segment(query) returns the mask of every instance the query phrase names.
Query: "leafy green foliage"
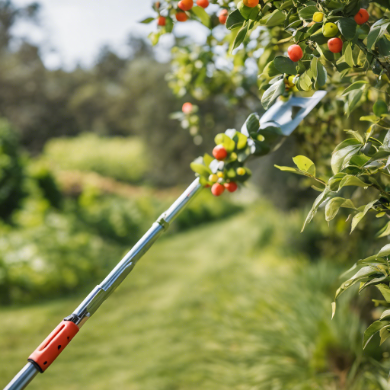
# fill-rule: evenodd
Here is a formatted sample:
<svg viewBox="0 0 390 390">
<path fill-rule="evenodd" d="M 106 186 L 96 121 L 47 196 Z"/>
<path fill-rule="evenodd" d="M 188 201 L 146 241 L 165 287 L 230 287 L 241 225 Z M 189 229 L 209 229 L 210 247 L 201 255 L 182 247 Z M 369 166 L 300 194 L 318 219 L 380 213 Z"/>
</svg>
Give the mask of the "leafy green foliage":
<svg viewBox="0 0 390 390">
<path fill-rule="evenodd" d="M 319 210 L 324 208 L 326 221 L 332 221 L 344 211 L 348 212 L 352 231 L 359 231 L 370 215 L 375 213 L 380 224 L 381 218 L 390 215 L 390 176 L 388 170 L 390 158 L 390 118 L 388 109 L 390 92 L 389 41 L 390 19 L 386 10 L 389 6 L 388 2 L 362 2 L 354 0 L 299 1 L 260 1 L 260 10 L 250 15 L 240 2 L 237 7 L 232 3 L 222 5 L 230 10 L 227 26 L 230 31 L 223 39 L 215 39 L 214 34 L 215 25 L 210 24 L 210 34 L 204 53 L 212 53 L 212 47 L 228 44 L 230 53 L 234 48 L 231 70 L 221 70 L 216 78 L 226 78 L 219 85 L 219 90 L 209 87 L 192 73 L 187 85 L 194 87 L 193 91 L 202 89 L 221 96 L 238 79 L 237 74 L 241 75 L 241 84 L 248 95 L 252 92 L 243 76 L 245 72 L 243 66 L 240 73 L 238 64 L 242 65 L 257 53 L 258 83 L 263 108 L 268 109 L 278 98 L 287 99 L 292 93 L 307 96 L 311 91 L 326 88 L 329 92 L 310 131 L 302 131 L 300 142 L 305 145 L 315 129 L 324 122 L 330 120 L 327 131 L 332 139 L 334 123 L 341 129 L 350 116 L 353 129 L 347 131 L 349 138 L 345 140 L 338 135 L 337 140 L 338 144 L 329 160 L 331 171 L 324 166 L 329 151 L 321 155 L 321 137 L 317 136 L 318 156 L 318 166 L 301 155 L 294 158 L 295 168 L 276 166 L 283 171 L 289 171 L 304 177 L 319 193 L 306 219 L 305 228 Z M 248 133 L 256 148 L 251 151 L 255 155 L 264 155 L 275 148 L 261 148 L 257 142 L 266 138 L 259 128 L 259 118 L 253 114 L 246 122 Z M 287 45 L 297 44 L 303 49 L 303 58 L 295 63 L 285 56 Z M 343 45 L 341 53 L 333 53 L 328 46 L 328 38 L 340 36 Z M 357 24 L 356 16 L 361 7 L 367 8 L 370 23 Z M 390 233 L 390 223 L 384 221 L 376 236 L 385 237 Z M 202 63 L 205 68 L 209 64 L 218 64 L 215 55 L 209 55 Z M 173 12 L 175 2 L 167 0 L 165 4 L 169 13 Z M 358 114 L 363 122 L 370 122 L 372 126 L 366 131 L 363 124 L 357 121 Z M 193 166 L 201 176 L 209 172 L 199 166 Z M 387 338 L 387 325 L 381 331 L 383 341 Z M 277 142 L 278 132 L 270 132 L 269 136 Z M 321 13 L 322 17 L 313 21 L 314 13 Z M 261 25 L 261 33 L 255 32 Z"/>
<path fill-rule="evenodd" d="M 299 169 L 291 168 L 281 168 L 285 170 L 304 175 L 320 181 L 325 187 L 314 203 L 304 225 L 311 221 L 320 206 L 326 204 L 325 211 L 325 219 L 329 221 L 333 220 L 341 208 L 346 208 L 351 214 L 351 233 L 369 212 L 375 212 L 378 217 L 387 216 L 390 209 L 389 177 L 387 169 L 390 152 L 388 145 L 390 135 L 389 131 L 380 127 L 376 128 L 371 127 L 364 136 L 355 131 L 347 130 L 355 137 L 347 139 L 337 146 L 333 153 L 331 164 L 334 175 L 326 181 L 317 178 L 310 162 L 301 160 L 300 156 L 294 159 Z M 360 283 L 359 292 L 371 285 L 376 285 L 384 296 L 386 302 L 390 302 L 390 295 L 386 295 L 390 289 L 389 285 L 390 279 L 390 270 L 388 260 L 390 253 L 389 244 L 380 250 L 376 255 L 358 261 L 353 269 L 360 268 L 355 274 L 342 284 L 336 293 L 336 297 L 355 284 Z M 365 347 L 374 334 L 380 332 L 381 344 L 389 337 L 388 324 L 385 316 L 371 325 L 366 331 L 363 343 Z M 358 207 L 352 202 L 353 193 L 349 192 L 350 198 L 340 197 L 339 193 L 347 187 L 355 187 L 358 192 L 360 188 L 366 191 L 371 190 L 371 201 Z M 389 223 L 386 223 L 376 236 L 384 237 L 390 234 Z M 356 91 L 356 85 L 352 85 L 349 90 Z M 309 167 L 313 170 L 309 175 Z"/>
<path fill-rule="evenodd" d="M 380 333 L 381 345 L 389 336 L 389 321 L 390 317 L 388 307 L 390 307 L 390 289 L 389 285 L 390 277 L 389 259 L 390 253 L 390 246 L 386 244 L 377 254 L 364 259 L 359 260 L 348 272 L 349 273 L 353 270 L 358 270 L 353 276 L 348 278 L 339 288 L 336 293 L 335 300 L 345 291 L 357 283 L 359 283 L 359 292 L 370 286 L 376 286 L 384 298 L 384 301 L 375 300 L 379 305 L 385 308 L 379 319 L 371 324 L 365 331 L 363 341 L 363 347 L 365 348 L 374 335 L 379 332 Z M 334 302 L 333 307 L 333 315 L 337 306 Z"/>
<path fill-rule="evenodd" d="M 150 166 L 148 163 L 148 154 L 142 141 L 138 138 L 131 138 L 113 137 L 109 138 L 99 137 L 93 134 L 86 134 L 75 138 L 59 138 L 49 141 L 46 145 L 43 154 L 43 158 L 52 166 L 62 170 L 72 170 L 91 171 L 120 180 L 130 182 L 138 182 L 145 177 L 145 175 Z"/>
<path fill-rule="evenodd" d="M 138 196 L 126 197 L 104 194 L 96 187 L 86 186 L 77 200 L 65 199 L 60 210 L 52 209 L 48 200 L 38 191 L 28 197 L 21 209 L 12 216 L 13 226 L 0 225 L 1 238 L 0 243 L 0 303 L 5 304 L 32 302 L 37 299 L 45 299 L 73 293 L 103 278 L 128 248 L 138 240 L 162 212 L 168 208 L 176 196 L 164 197 L 157 201 L 154 196 L 142 193 Z M 184 213 L 178 216 L 175 223 L 169 230 L 169 235 L 188 229 L 200 224 L 225 218 L 242 210 L 242 206 L 233 203 L 227 198 L 221 201 L 205 193 L 189 205 Z"/>
</svg>

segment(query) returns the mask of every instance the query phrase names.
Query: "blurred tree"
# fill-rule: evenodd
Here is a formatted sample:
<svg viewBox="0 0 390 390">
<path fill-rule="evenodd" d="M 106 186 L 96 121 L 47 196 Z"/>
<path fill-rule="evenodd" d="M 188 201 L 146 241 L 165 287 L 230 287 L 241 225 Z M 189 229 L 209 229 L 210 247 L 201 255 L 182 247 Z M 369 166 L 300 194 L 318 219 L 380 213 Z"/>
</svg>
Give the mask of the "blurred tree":
<svg viewBox="0 0 390 390">
<path fill-rule="evenodd" d="M 18 7 L 9 0 L 4 1 L 0 1 L 0 46 L 1 50 L 9 50 L 10 44 L 13 37 L 11 29 L 16 23 L 20 19 L 26 19 L 33 22 L 37 22 L 38 21 L 37 17 L 40 9 L 39 3 L 34 2 L 24 7 Z"/>
<path fill-rule="evenodd" d="M 188 132 L 182 131 L 176 121 L 169 119 L 169 114 L 178 109 L 187 97 L 183 96 L 179 102 L 167 85 L 165 78 L 170 69 L 170 65 L 156 60 L 154 51 L 149 43 L 142 39 L 130 36 L 128 40 L 129 55 L 125 58 L 120 56 L 107 46 L 102 48 L 93 67 L 89 69 L 78 67 L 69 72 L 62 70 L 49 70 L 45 68 L 39 48 L 26 39 L 15 39 L 12 28 L 19 20 L 39 21 L 39 6 L 35 3 L 25 7 L 18 7 L 11 1 L 0 1 L 0 83 L 2 87 L 0 91 L 0 115 L 8 119 L 19 133 L 22 145 L 32 154 L 39 153 L 48 139 L 60 136 L 73 136 L 83 132 L 91 132 L 107 136 L 125 136 L 140 135 L 146 142 L 153 167 L 149 177 L 151 183 L 161 185 L 171 185 L 180 182 L 186 182 L 192 177 L 187 165 L 199 152 L 199 147 L 194 144 Z M 202 114 L 202 138 L 206 144 L 212 141 L 215 133 L 224 130 L 227 126 L 235 123 L 235 113 L 229 110 L 221 96 L 213 96 L 201 103 L 199 108 Z"/>
<path fill-rule="evenodd" d="M 8 122 L 4 120 L 0 120 L 0 218 L 7 220 L 15 209 L 19 206 L 22 199 L 25 195 L 23 187 L 24 177 L 24 171 L 22 161 L 19 153 L 17 137 L 15 133 L 11 128 Z"/>
</svg>

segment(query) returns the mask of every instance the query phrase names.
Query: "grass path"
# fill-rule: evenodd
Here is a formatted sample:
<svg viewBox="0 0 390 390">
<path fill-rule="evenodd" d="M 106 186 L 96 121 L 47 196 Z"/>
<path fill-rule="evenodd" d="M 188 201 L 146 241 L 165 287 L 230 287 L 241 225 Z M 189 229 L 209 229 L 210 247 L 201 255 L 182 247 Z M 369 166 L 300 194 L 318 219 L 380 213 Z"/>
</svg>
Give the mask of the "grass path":
<svg viewBox="0 0 390 390">
<path fill-rule="evenodd" d="M 269 367 L 263 359 L 266 352 L 265 341 L 267 326 L 272 333 L 279 326 L 273 345 L 277 351 L 279 345 L 283 347 L 282 357 L 287 358 L 286 369 L 298 381 L 312 376 L 310 351 L 314 348 L 309 338 L 318 330 L 318 317 L 328 319 L 330 297 L 323 294 L 329 287 L 326 281 L 313 274 L 319 292 L 316 296 L 305 293 L 310 286 L 295 286 L 290 293 L 300 294 L 308 302 L 296 307 L 289 303 L 274 312 L 275 303 L 281 305 L 283 290 L 306 261 L 300 259 L 284 258 L 278 254 L 273 246 L 263 245 L 259 252 L 252 249 L 258 244 L 261 227 L 271 223 L 264 208 L 264 220 L 259 219 L 259 214 L 250 211 L 226 220 L 163 239 L 157 243 L 139 263 L 124 283 L 86 324 L 68 347 L 44 375 L 38 375 L 28 389 L 84 390 L 123 389 L 133 390 L 264 389 L 280 388 L 271 386 L 261 367 Z M 71 313 L 84 296 L 78 296 L 24 307 L 0 309 L 0 389 L 23 366 L 28 355 L 65 316 Z M 294 329 L 298 335 L 289 348 L 286 344 L 291 330 L 280 318 L 294 318 L 305 309 L 312 310 L 313 324 L 304 330 Z M 334 337 L 329 329 L 326 337 Z M 299 374 L 296 367 L 302 368 Z"/>
</svg>

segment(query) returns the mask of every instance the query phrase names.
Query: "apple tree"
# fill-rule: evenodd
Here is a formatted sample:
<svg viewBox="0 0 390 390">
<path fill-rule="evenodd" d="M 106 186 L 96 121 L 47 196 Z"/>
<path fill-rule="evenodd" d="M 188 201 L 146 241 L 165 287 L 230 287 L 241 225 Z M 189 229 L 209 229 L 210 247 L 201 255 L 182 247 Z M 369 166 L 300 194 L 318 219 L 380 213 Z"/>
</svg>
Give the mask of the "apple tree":
<svg viewBox="0 0 390 390">
<path fill-rule="evenodd" d="M 295 167 L 275 166 L 280 170 L 304 176 L 312 180 L 312 188 L 319 193 L 305 221 L 303 228 L 312 220 L 319 209 L 323 209 L 326 221 L 331 222 L 343 210 L 347 212 L 351 233 L 356 230 L 363 219 L 372 224 L 375 217 L 383 221 L 376 238 L 390 236 L 390 121 L 389 109 L 390 97 L 390 0 L 332 0 L 304 1 L 243 0 L 239 2 L 198 0 L 195 5 L 192 0 L 165 0 L 154 4 L 155 15 L 143 22 L 158 24 L 158 30 L 149 36 L 155 45 L 162 35 L 173 32 L 176 23 L 202 24 L 207 30 L 207 40 L 202 44 L 182 40 L 172 51 L 172 70 L 168 80 L 172 90 L 179 96 L 190 95 L 196 101 L 211 95 L 222 96 L 231 107 L 238 105 L 246 107 L 248 111 L 264 112 L 278 99 L 289 99 L 290 95 L 309 96 L 316 90 L 325 90 L 329 93 L 314 114 L 298 130 L 303 151 L 308 151 L 312 159 L 301 155 L 294 158 Z M 251 113 L 246 122 L 248 137 L 234 130 L 216 136 L 216 146 L 212 157 L 206 153 L 190 166 L 201 179 L 202 184 L 210 187 L 214 195 L 221 195 L 224 189 L 234 190 L 251 176 L 244 164 L 252 154 L 263 155 L 274 149 L 282 138 L 278 128 L 260 129 L 259 116 Z M 337 291 L 335 299 L 352 285 L 359 284 L 359 292 L 373 285 L 382 294 L 383 299 L 374 301 L 376 305 L 383 308 L 383 314 L 369 326 L 364 335 L 364 347 L 378 331 L 383 343 L 390 335 L 390 245 L 385 245 L 376 253 L 357 261 L 348 274 L 348 278 Z M 178 120 L 198 123 L 196 105 L 193 109 L 174 114 Z"/>
</svg>

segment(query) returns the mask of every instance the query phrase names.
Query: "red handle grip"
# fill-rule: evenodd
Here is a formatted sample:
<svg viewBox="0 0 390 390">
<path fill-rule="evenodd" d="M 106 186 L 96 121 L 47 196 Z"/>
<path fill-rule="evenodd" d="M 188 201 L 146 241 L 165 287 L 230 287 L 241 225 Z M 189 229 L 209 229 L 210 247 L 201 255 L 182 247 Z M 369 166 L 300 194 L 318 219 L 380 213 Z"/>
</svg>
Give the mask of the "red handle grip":
<svg viewBox="0 0 390 390">
<path fill-rule="evenodd" d="M 34 362 L 41 370 L 41 372 L 44 372 L 58 356 L 69 343 L 78 332 L 79 328 L 76 324 L 70 321 L 62 321 L 50 334 L 30 356 L 28 360 Z"/>
</svg>

